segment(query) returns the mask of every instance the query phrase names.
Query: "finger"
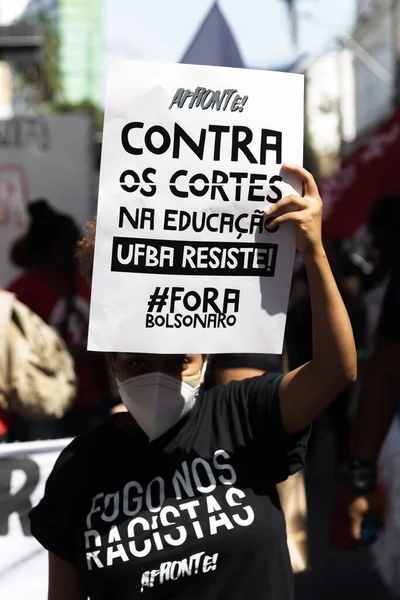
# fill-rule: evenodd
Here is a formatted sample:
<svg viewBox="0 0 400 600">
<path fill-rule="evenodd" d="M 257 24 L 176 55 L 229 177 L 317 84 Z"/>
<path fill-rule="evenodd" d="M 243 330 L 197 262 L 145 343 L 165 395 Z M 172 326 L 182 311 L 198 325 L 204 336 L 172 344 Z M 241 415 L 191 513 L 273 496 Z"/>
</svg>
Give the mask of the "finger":
<svg viewBox="0 0 400 600">
<path fill-rule="evenodd" d="M 318 194 L 318 188 L 314 178 L 311 173 L 302 167 L 297 165 L 284 163 L 282 166 L 286 171 L 294 173 L 301 178 L 305 185 L 305 194 L 309 194 L 311 195 Z"/>
<path fill-rule="evenodd" d="M 360 540 L 361 536 L 361 532 L 364 515 L 357 511 L 356 509 L 351 510 L 349 515 L 350 519 L 350 529 L 353 540 Z"/>
<path fill-rule="evenodd" d="M 292 211 L 308 207 L 308 201 L 304 197 L 293 194 L 291 194 L 266 208 L 265 213 L 270 216 L 279 213 L 283 209 L 290 207 L 292 207 Z"/>
<path fill-rule="evenodd" d="M 266 211 L 266 215 L 269 221 L 276 220 L 282 216 L 289 214 L 299 214 L 301 213 L 309 207 L 307 205 L 303 206 L 298 206 L 300 205 L 290 202 L 280 207 L 280 209 L 271 213 Z"/>
<path fill-rule="evenodd" d="M 289 212 L 279 216 L 272 220 L 272 221 L 268 223 L 267 230 L 270 230 L 284 223 L 289 222 L 296 222 L 303 218 L 300 216 L 299 211 L 294 211 L 296 212 Z"/>
</svg>

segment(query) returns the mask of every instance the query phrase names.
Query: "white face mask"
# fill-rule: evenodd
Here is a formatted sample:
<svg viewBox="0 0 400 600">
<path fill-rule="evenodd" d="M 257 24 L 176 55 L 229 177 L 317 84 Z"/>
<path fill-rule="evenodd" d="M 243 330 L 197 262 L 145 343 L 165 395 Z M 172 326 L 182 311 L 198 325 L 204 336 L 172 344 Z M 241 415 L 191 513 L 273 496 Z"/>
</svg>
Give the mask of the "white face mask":
<svg viewBox="0 0 400 600">
<path fill-rule="evenodd" d="M 147 435 L 150 441 L 156 439 L 171 428 L 193 408 L 203 375 L 203 370 L 198 373 L 180 380 L 162 373 L 152 373 L 135 377 L 121 382 L 117 377 L 116 381 L 120 396 L 126 407 L 140 427 Z"/>
</svg>

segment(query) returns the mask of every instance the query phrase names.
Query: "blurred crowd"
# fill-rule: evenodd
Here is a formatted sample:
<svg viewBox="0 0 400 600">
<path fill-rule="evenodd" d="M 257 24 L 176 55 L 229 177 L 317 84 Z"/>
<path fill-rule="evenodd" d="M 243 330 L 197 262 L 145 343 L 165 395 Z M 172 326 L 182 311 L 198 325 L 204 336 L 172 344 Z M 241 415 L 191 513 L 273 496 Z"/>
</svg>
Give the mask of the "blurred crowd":
<svg viewBox="0 0 400 600">
<path fill-rule="evenodd" d="M 23 271 L 10 285 L 8 291 L 13 293 L 18 300 L 28 307 L 46 323 L 56 330 L 64 342 L 74 362 L 77 382 L 75 394 L 61 418 L 41 418 L 40 411 L 32 418 L 16 413 L 7 403 L 7 397 L 0 408 L 0 429 L 3 441 L 10 442 L 73 437 L 101 423 L 106 419 L 113 404 L 113 394 L 107 366 L 99 355 L 86 350 L 89 317 L 90 287 L 77 268 L 75 253 L 81 233 L 74 219 L 53 209 L 46 199 L 37 199 L 28 206 L 31 219 L 29 229 L 26 234 L 15 242 L 11 250 L 11 261 Z"/>
</svg>

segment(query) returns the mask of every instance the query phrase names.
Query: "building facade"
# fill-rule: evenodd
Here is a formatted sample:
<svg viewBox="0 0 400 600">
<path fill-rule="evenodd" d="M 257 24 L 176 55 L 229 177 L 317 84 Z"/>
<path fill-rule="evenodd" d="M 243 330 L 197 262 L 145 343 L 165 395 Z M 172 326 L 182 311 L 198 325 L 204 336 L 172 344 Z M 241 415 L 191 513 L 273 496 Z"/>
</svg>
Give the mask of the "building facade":
<svg viewBox="0 0 400 600">
<path fill-rule="evenodd" d="M 307 86 L 307 96 L 306 100 L 308 128 L 316 154 L 319 158 L 321 175 L 327 176 L 338 167 L 343 159 L 365 139 L 390 117 L 399 104 L 400 96 L 399 75 L 400 39 L 400 0 L 358 0 L 356 24 L 351 35 L 341 40 L 342 49 L 321 56 L 308 67 L 306 76 Z"/>
<path fill-rule="evenodd" d="M 356 114 L 356 135 L 359 140 L 373 130 L 390 115 L 394 108 L 395 96 L 395 86 L 397 66 L 397 39 L 400 22 L 398 16 L 398 7 L 400 3 L 393 0 L 358 0 L 357 24 L 352 36 L 356 44 L 354 48 L 355 55 L 354 62 Z M 360 47 L 363 60 L 360 59 Z"/>
<path fill-rule="evenodd" d="M 12 111 L 12 72 L 9 66 L 6 62 L 0 61 L 0 120 L 12 118 Z"/>
<path fill-rule="evenodd" d="M 97 105 L 102 106 L 104 102 L 103 85 L 103 37 L 102 18 L 103 0 L 31 0 L 20 18 L 29 20 L 44 17 L 53 22 L 57 32 L 59 44 L 59 66 L 63 100 L 73 103 L 89 100 Z"/>
<path fill-rule="evenodd" d="M 306 69 L 306 110 L 307 130 L 310 136 L 313 149 L 317 157 L 320 175 L 324 177 L 329 176 L 339 166 L 341 158 L 355 138 L 355 95 L 353 61 L 353 54 L 345 49 L 333 51 L 318 58 Z"/>
</svg>

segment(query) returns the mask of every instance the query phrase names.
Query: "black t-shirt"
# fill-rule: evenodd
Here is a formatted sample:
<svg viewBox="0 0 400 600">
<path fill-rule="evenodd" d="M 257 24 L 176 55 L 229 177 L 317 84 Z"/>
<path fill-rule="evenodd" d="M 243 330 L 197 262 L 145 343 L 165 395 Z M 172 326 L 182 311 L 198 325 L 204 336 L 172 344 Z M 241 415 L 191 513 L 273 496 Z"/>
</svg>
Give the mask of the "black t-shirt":
<svg viewBox="0 0 400 600">
<path fill-rule="evenodd" d="M 102 426 L 76 439 L 62 452 L 47 483 L 44 499 L 30 512 L 32 533 L 45 548 L 75 564 L 82 573 L 90 600 L 178 599 L 227 600 L 245 599 L 289 600 L 293 598 L 293 581 L 286 541 L 285 524 L 275 485 L 303 467 L 308 432 L 295 439 L 286 437 L 282 423 L 279 402 L 280 377 L 265 375 L 201 392 L 191 413 L 167 433 L 150 443 L 146 437 L 126 432 L 117 425 L 119 414 Z"/>
<path fill-rule="evenodd" d="M 379 333 L 386 338 L 395 341 L 400 341 L 400 263 L 393 272 L 386 291 L 382 307 L 379 325 Z"/>
</svg>

